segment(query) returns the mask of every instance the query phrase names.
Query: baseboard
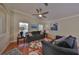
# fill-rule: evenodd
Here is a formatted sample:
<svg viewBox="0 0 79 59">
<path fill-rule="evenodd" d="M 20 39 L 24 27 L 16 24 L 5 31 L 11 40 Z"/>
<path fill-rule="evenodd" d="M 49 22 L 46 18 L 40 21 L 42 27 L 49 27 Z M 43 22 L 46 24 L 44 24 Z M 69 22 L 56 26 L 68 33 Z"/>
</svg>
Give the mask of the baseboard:
<svg viewBox="0 0 79 59">
<path fill-rule="evenodd" d="M 17 42 L 17 40 L 13 40 L 15 41 L 10 41 L 10 43 Z"/>
<path fill-rule="evenodd" d="M 7 44 L 4 48 L 3 50 L 2 48 L 2 52 L 1 50 L 0 55 L 3 53 L 10 43 L 15 42 L 17 41 L 15 40 L 16 41 L 11 41 L 7 43 Z"/>
<path fill-rule="evenodd" d="M 10 43 L 17 42 L 17 40 L 13 40 L 15 41 L 10 41 Z M 24 40 L 19 40 L 22 41 Z"/>
<path fill-rule="evenodd" d="M 1 53 L 0 51 L 0 56 L 2 54 L 10 43 L 6 43 L 8 44 L 3 48 L 5 49 L 2 49 Z"/>
</svg>

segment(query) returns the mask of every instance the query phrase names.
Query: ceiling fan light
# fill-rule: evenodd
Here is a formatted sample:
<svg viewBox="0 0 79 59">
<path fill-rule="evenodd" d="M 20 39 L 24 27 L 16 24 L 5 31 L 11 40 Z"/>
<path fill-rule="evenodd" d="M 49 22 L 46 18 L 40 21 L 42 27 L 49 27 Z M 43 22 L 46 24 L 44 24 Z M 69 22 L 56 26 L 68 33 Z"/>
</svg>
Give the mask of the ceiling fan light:
<svg viewBox="0 0 79 59">
<path fill-rule="evenodd" d="M 37 15 L 40 17 L 42 17 L 42 15 Z"/>
</svg>

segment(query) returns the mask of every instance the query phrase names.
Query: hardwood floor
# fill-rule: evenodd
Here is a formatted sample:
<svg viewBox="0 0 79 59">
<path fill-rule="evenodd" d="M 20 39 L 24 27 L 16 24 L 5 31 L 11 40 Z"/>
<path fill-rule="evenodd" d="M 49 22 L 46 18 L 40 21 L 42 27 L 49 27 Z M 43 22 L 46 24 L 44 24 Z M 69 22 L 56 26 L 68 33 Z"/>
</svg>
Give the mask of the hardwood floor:
<svg viewBox="0 0 79 59">
<path fill-rule="evenodd" d="M 3 53 L 7 52 L 14 48 L 18 48 L 22 53 L 24 55 L 26 55 L 27 49 L 26 47 L 24 48 L 19 47 L 19 46 L 20 45 L 25 43 L 22 42 L 24 41 L 20 41 L 20 42 L 18 46 L 17 43 L 18 42 L 14 42 L 10 43 Z"/>
<path fill-rule="evenodd" d="M 22 53 L 22 55 L 28 55 L 28 54 L 30 50 L 28 50 L 32 48 L 28 48 L 27 45 L 28 43 L 25 42 L 24 44 L 24 41 L 20 41 L 18 45 L 17 46 L 17 42 L 10 43 L 3 53 L 5 53 L 9 51 L 14 48 L 18 48 Z M 42 54 L 42 48 L 38 49 L 33 49 L 33 51 L 35 51 L 39 52 L 39 56 L 40 55 Z"/>
<path fill-rule="evenodd" d="M 39 55 L 42 55 L 42 50 L 43 52 L 42 46 L 41 48 L 33 49 L 26 47 L 28 43 L 26 42 L 22 39 L 18 42 L 20 43 L 18 45 L 17 42 L 14 42 L 10 43 L 3 53 L 5 53 L 9 51 L 14 48 L 18 48 L 22 53 L 22 55 L 28 55 L 30 49 L 34 51 L 37 51 Z M 48 40 L 47 37 L 46 40 Z M 49 41 L 51 41 L 50 39 Z"/>
</svg>

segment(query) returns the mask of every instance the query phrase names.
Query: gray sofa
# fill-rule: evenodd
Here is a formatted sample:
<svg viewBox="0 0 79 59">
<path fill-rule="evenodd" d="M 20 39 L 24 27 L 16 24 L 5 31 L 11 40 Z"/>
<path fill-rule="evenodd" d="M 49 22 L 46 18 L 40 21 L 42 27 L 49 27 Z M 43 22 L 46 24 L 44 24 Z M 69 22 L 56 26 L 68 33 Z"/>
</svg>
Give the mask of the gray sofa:
<svg viewBox="0 0 79 59">
<path fill-rule="evenodd" d="M 42 41 L 42 44 L 43 44 L 43 53 L 44 55 L 78 55 L 77 43 L 75 37 L 74 39 L 68 39 L 68 38 L 65 41 L 68 41 L 69 43 L 72 43 L 73 40 L 73 44 L 72 47 L 69 47 L 67 48 L 67 47 L 62 47 L 55 44 L 53 44 L 49 42 Z M 70 41 L 70 42 L 69 41 Z"/>
<path fill-rule="evenodd" d="M 32 36 L 27 35 L 27 42 L 29 42 L 42 39 L 44 38 L 44 34 L 40 34 L 40 31 L 35 31 L 31 32 L 32 34 Z"/>
</svg>

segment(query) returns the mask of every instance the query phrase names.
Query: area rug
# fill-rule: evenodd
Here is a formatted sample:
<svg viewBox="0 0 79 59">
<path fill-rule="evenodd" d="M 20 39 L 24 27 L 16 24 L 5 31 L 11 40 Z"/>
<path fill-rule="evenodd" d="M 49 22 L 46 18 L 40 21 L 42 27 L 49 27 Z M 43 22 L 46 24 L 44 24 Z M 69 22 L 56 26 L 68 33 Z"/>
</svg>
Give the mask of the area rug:
<svg viewBox="0 0 79 59">
<path fill-rule="evenodd" d="M 2 54 L 4 55 L 22 55 L 21 51 L 17 48 L 15 48 L 5 53 Z"/>
<path fill-rule="evenodd" d="M 21 44 L 17 46 L 20 48 L 24 48 L 28 47 L 28 44 Z"/>
</svg>

